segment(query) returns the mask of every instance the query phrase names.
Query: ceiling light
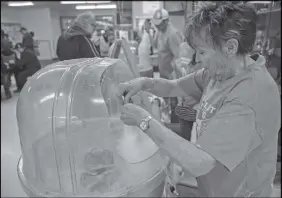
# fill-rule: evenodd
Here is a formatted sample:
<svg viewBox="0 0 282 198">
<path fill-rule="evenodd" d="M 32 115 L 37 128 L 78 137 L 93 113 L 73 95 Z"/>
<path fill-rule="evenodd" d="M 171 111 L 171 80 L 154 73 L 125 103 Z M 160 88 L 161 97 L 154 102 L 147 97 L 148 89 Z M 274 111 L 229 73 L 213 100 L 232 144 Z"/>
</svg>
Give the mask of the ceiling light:
<svg viewBox="0 0 282 198">
<path fill-rule="evenodd" d="M 105 3 L 109 3 L 112 1 L 62 1 L 59 3 L 64 4 L 96 4 Z"/>
<path fill-rule="evenodd" d="M 258 4 L 269 4 L 273 2 L 271 1 L 250 1 L 247 3 Z"/>
<path fill-rule="evenodd" d="M 115 9 L 117 8 L 116 4 L 111 4 L 107 5 L 80 5 L 76 6 L 76 9 L 78 10 L 82 10 L 97 9 Z"/>
<path fill-rule="evenodd" d="M 8 6 L 15 7 L 28 6 L 32 6 L 35 4 L 32 2 L 8 2 Z"/>
</svg>

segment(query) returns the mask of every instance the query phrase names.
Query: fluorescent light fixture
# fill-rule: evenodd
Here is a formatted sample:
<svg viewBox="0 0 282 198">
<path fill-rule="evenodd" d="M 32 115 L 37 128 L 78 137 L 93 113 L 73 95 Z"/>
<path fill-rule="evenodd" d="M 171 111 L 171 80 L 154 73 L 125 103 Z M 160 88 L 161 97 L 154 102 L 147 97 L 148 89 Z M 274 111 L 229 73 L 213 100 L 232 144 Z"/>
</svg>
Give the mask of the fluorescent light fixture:
<svg viewBox="0 0 282 198">
<path fill-rule="evenodd" d="M 28 6 L 32 6 L 35 4 L 32 2 L 8 2 L 8 6 L 15 7 Z"/>
<path fill-rule="evenodd" d="M 111 4 L 107 5 L 80 5 L 76 6 L 76 9 L 78 10 L 82 10 L 97 9 L 115 9 L 117 8 L 116 4 Z"/>
<path fill-rule="evenodd" d="M 250 1 L 247 3 L 258 4 L 269 4 L 273 2 L 271 1 Z"/>
<path fill-rule="evenodd" d="M 105 3 L 109 3 L 112 1 L 62 1 L 59 3 L 64 4 L 98 4 Z"/>
</svg>

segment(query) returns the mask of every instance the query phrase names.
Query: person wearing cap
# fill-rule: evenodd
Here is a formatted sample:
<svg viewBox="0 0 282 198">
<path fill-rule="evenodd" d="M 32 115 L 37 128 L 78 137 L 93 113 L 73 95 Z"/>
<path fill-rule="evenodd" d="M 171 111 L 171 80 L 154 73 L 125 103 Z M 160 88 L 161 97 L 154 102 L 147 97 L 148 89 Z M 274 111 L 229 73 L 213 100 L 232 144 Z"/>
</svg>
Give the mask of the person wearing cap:
<svg viewBox="0 0 282 198">
<path fill-rule="evenodd" d="M 24 47 L 29 49 L 33 51 L 34 51 L 34 41 L 32 36 L 25 27 L 22 27 L 20 30 L 21 33 L 23 37 L 22 42 L 22 43 Z"/>
<path fill-rule="evenodd" d="M 182 32 L 173 27 L 169 20 L 169 16 L 168 12 L 164 9 L 159 9 L 155 11 L 153 15 L 152 22 L 158 31 L 156 35 L 157 42 L 158 56 L 158 60 L 160 76 L 161 78 L 170 79 L 172 78 L 172 74 L 175 62 L 174 61 L 178 58 L 180 46 L 183 41 L 183 37 Z"/>
<path fill-rule="evenodd" d="M 85 58 L 89 58 L 100 57 L 99 51 L 98 51 L 96 47 L 91 40 L 91 38 L 96 28 L 95 16 L 90 12 L 86 12 L 79 15 L 69 29 L 66 30 L 59 38 L 57 44 L 57 48 L 56 53 L 58 57 L 61 61 L 73 59 Z"/>
<path fill-rule="evenodd" d="M 174 27 L 170 22 L 169 17 L 169 12 L 164 9 L 159 9 L 154 12 L 153 16 L 152 21 L 157 30 L 156 38 L 156 42 L 158 53 L 158 65 L 160 77 L 166 79 L 172 79 L 176 77 L 174 72 L 175 64 L 175 60 L 178 60 L 179 54 L 180 46 L 184 39 L 182 33 Z M 170 98 L 165 97 L 164 100 L 166 101 L 167 107 L 171 111 L 170 120 L 171 123 L 178 123 L 178 118 L 175 114 L 174 110 L 177 103 L 177 98 Z"/>
</svg>

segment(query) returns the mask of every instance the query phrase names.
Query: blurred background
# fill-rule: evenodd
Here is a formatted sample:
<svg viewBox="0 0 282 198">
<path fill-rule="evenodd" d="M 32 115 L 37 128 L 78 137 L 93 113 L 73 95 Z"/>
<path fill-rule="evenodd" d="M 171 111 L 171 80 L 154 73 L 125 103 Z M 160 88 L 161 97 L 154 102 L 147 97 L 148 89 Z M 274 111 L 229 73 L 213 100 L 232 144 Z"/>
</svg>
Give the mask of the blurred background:
<svg viewBox="0 0 282 198">
<path fill-rule="evenodd" d="M 153 11 L 160 7 L 164 8 L 169 12 L 171 22 L 176 28 L 181 30 L 184 28 L 185 18 L 189 17 L 196 10 L 198 5 L 210 2 L 192 1 L 111 1 L 78 1 L 55 1 L 11 2 L 1 1 L 1 28 L 9 35 L 9 39 L 14 43 L 22 41 L 21 35 L 19 31 L 21 27 L 25 27 L 29 31 L 35 32 L 34 39 L 38 41 L 38 47 L 40 52 L 39 59 L 47 62 L 56 58 L 56 43 L 61 33 L 69 27 L 76 16 L 85 11 L 90 11 L 94 13 L 99 27 L 95 33 L 99 35 L 103 29 L 110 26 L 114 28 L 116 35 L 124 37 L 130 41 L 136 39 L 133 34 L 141 35 L 141 28 L 146 18 L 151 18 Z M 281 1 L 250 1 L 256 6 L 258 14 L 258 28 L 256 48 L 253 50 L 267 54 L 267 50 L 270 50 L 276 41 L 281 42 L 279 39 L 281 30 Z M 275 76 L 278 74 L 272 74 Z"/>
</svg>

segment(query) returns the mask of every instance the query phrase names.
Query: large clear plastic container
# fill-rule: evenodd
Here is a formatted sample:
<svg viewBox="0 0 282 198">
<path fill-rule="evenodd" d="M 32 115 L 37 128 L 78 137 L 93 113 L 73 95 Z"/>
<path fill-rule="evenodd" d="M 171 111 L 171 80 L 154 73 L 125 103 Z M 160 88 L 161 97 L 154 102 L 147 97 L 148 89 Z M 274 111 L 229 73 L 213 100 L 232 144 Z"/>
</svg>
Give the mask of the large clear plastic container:
<svg viewBox="0 0 282 198">
<path fill-rule="evenodd" d="M 29 79 L 20 93 L 17 106 L 17 116 L 22 153 L 18 166 L 18 175 L 24 189 L 29 196 L 59 197 L 64 196 L 72 197 L 119 196 L 160 196 L 163 188 L 163 182 L 165 177 L 164 170 L 167 161 L 159 151 L 145 161 L 135 164 L 128 163 L 117 154 L 115 144 L 117 134 L 113 133 L 113 127 L 123 126 L 122 122 L 116 117 L 109 116 L 113 112 L 117 112 L 119 105 L 115 105 L 118 101 L 111 99 L 115 85 L 134 78 L 132 72 L 124 61 L 108 58 L 95 58 L 93 59 L 82 59 L 59 62 L 43 68 Z M 142 106 L 151 112 L 150 100 L 146 97 L 139 101 Z"/>
</svg>

